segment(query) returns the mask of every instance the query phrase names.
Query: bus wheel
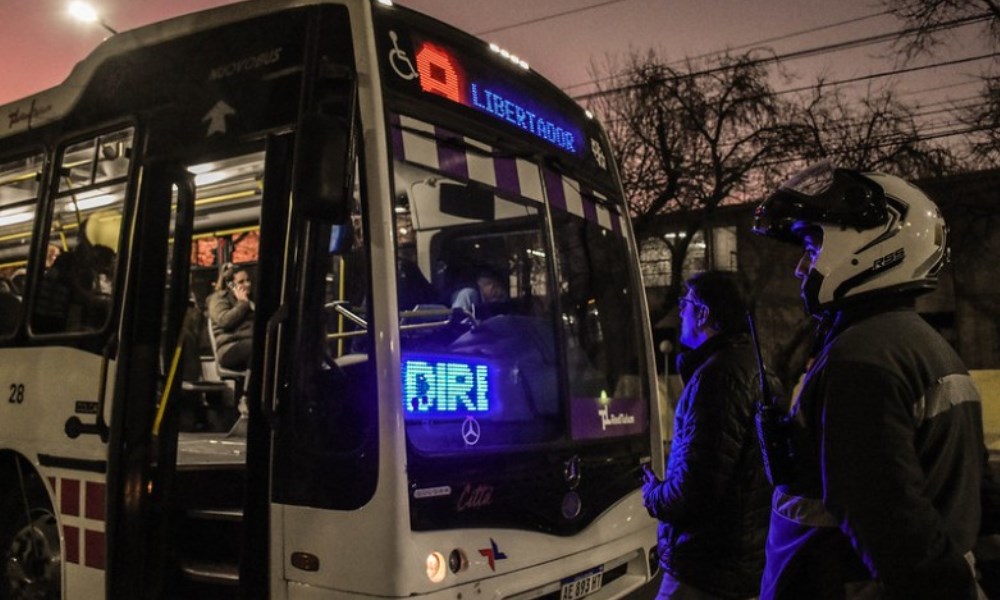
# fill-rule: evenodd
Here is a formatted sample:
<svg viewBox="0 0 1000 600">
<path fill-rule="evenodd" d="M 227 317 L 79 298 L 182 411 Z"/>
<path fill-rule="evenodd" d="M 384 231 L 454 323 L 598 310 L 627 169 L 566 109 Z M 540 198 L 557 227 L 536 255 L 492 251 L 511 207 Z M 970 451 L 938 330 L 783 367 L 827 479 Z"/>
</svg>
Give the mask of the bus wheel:
<svg viewBox="0 0 1000 600">
<path fill-rule="evenodd" d="M 61 596 L 61 562 L 57 521 L 47 501 L 47 497 L 36 474 L 26 476 L 24 489 L 19 485 L 6 485 L 0 492 L 0 600 L 58 600 Z"/>
</svg>

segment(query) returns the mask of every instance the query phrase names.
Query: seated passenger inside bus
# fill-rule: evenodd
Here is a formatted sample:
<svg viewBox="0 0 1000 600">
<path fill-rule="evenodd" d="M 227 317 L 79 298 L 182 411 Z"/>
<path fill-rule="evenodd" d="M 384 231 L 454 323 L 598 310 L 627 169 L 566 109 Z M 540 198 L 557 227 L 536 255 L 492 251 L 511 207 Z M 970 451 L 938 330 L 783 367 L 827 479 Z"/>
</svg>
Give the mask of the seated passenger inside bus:
<svg viewBox="0 0 1000 600">
<path fill-rule="evenodd" d="M 488 266 L 483 266 L 476 269 L 474 279 L 461 284 L 450 296 L 451 308 L 461 309 L 470 315 L 478 319 L 483 319 L 492 316 L 509 312 L 511 303 L 505 279 L 498 270 Z"/>
<path fill-rule="evenodd" d="M 254 305 L 250 297 L 252 282 L 250 270 L 246 265 L 235 266 L 230 264 L 224 268 L 216 285 L 216 289 L 207 299 L 209 320 L 216 342 L 217 359 L 222 367 L 237 371 L 244 371 L 248 368 L 251 355 L 253 330 Z"/>
<path fill-rule="evenodd" d="M 115 211 L 101 211 L 90 215 L 82 223 L 76 246 L 69 251 L 63 252 L 54 244 L 50 244 L 46 259 L 47 268 L 39 285 L 39 293 L 35 308 L 35 329 L 42 332 L 75 331 L 86 329 L 101 329 L 110 314 L 111 296 L 117 259 L 116 252 L 122 216 Z"/>
</svg>

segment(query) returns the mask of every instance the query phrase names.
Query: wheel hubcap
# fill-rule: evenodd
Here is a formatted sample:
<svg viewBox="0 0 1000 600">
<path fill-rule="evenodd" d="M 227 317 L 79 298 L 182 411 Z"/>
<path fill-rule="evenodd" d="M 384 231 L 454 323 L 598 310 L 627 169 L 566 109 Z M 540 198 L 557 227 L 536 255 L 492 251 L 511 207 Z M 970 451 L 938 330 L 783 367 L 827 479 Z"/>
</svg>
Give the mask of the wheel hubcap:
<svg viewBox="0 0 1000 600">
<path fill-rule="evenodd" d="M 47 511 L 34 511 L 33 521 L 15 534 L 3 557 L 4 573 L 12 598 L 19 600 L 43 600 L 59 597 L 60 583 L 60 559 L 57 524 L 54 517 Z"/>
</svg>

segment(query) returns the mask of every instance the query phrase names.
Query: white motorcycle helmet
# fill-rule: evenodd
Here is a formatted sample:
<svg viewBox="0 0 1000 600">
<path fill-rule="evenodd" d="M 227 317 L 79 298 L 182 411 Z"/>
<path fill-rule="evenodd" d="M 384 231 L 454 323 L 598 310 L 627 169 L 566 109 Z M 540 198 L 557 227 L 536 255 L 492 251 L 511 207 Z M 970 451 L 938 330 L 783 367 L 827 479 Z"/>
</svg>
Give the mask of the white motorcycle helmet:
<svg viewBox="0 0 1000 600">
<path fill-rule="evenodd" d="M 947 260 L 947 228 L 938 208 L 920 189 L 897 177 L 881 173 L 865 173 L 832 167 L 829 163 L 820 163 L 795 175 L 762 203 L 755 211 L 753 232 L 783 241 L 801 244 L 805 232 L 822 231 L 822 248 L 802 285 L 802 296 L 808 313 L 815 315 L 879 295 L 926 292 L 936 288 L 938 272 Z"/>
</svg>

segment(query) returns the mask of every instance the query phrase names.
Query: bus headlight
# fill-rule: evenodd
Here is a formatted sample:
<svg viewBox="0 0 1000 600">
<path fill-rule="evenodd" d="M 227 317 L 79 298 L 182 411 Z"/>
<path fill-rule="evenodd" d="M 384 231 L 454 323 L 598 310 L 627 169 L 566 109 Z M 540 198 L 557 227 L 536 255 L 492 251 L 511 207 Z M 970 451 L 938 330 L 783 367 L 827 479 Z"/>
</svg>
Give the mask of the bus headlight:
<svg viewBox="0 0 1000 600">
<path fill-rule="evenodd" d="M 426 572 L 429 579 L 432 583 L 440 583 L 445 577 L 447 570 L 445 559 L 441 553 L 435 551 L 430 553 L 426 559 Z"/>
</svg>

